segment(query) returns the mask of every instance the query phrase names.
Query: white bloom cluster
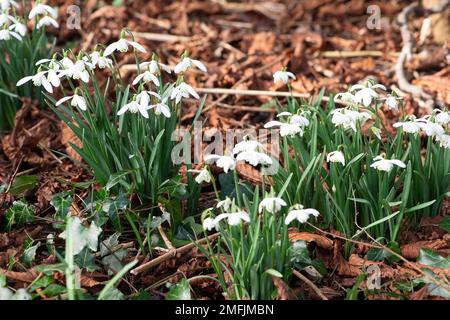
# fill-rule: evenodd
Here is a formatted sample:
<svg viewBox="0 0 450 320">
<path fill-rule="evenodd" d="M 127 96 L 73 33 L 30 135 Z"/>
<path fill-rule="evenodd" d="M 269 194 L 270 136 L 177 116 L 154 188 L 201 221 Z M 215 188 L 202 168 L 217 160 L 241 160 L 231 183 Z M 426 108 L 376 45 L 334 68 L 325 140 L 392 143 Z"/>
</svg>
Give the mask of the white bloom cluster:
<svg viewBox="0 0 450 320">
<path fill-rule="evenodd" d="M 303 112 L 299 114 L 293 114 L 289 112 L 282 112 L 276 116 L 279 117 L 287 117 L 287 122 L 274 121 L 270 121 L 264 125 L 264 128 L 268 128 L 279 127 L 280 129 L 280 135 L 283 137 L 289 136 L 292 137 L 298 134 L 303 137 L 304 132 L 304 128 L 309 125 L 309 120 L 304 116 L 307 112 Z"/>
<path fill-rule="evenodd" d="M 404 121 L 400 121 L 393 124 L 394 128 L 402 128 L 403 132 L 409 133 L 413 134 L 421 132 L 430 137 L 434 137 L 437 142 L 439 142 L 440 146 L 446 148 L 450 148 L 449 142 L 449 138 L 448 131 L 446 134 L 446 129 L 450 123 L 450 112 L 446 109 L 443 110 L 439 109 L 434 109 L 431 114 L 418 119 L 413 115 L 408 115 Z"/>
</svg>

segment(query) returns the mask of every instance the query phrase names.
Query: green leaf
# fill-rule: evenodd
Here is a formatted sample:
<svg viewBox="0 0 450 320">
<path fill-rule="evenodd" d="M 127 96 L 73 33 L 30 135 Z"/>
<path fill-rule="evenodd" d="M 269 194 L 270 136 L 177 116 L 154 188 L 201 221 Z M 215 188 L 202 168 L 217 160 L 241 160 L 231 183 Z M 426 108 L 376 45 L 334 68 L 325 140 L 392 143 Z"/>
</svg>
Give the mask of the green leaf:
<svg viewBox="0 0 450 320">
<path fill-rule="evenodd" d="M 187 279 L 183 278 L 179 283 L 171 287 L 171 288 L 167 295 L 167 300 L 191 300 L 191 296 L 189 283 Z"/>
<path fill-rule="evenodd" d="M 370 248 L 368 252 L 367 253 L 367 258 L 372 261 L 386 261 L 390 263 L 395 262 L 400 260 L 397 256 L 391 253 L 384 249 L 378 248 Z M 393 242 L 387 243 L 387 247 L 393 251 L 400 254 L 400 248 L 399 248 L 397 243 Z"/>
<path fill-rule="evenodd" d="M 12 206 L 6 213 L 7 226 L 7 230 L 11 230 L 12 226 L 16 225 L 17 227 L 21 227 L 25 225 L 25 224 L 34 220 L 35 211 L 34 207 L 29 205 L 23 201 L 14 201 Z"/>
<path fill-rule="evenodd" d="M 448 233 L 450 233 L 450 215 L 446 215 L 443 219 L 439 225 L 439 227 L 446 231 Z"/>
<path fill-rule="evenodd" d="M 10 190 L 10 194 L 17 196 L 22 194 L 28 191 L 30 191 L 36 188 L 37 184 L 37 176 L 33 175 L 34 176 L 20 176 L 15 178 Z"/>
<path fill-rule="evenodd" d="M 436 200 L 432 200 L 415 206 L 407 209 L 406 208 L 405 213 L 408 213 L 420 210 L 430 206 L 436 202 Z"/>
<path fill-rule="evenodd" d="M 421 248 L 419 257 L 417 260 L 417 262 L 423 265 L 440 268 L 446 269 L 450 268 L 450 254 L 446 259 L 435 252 L 429 249 L 423 248 Z"/>
<path fill-rule="evenodd" d="M 30 247 L 25 250 L 22 256 L 22 261 L 29 267 L 31 267 L 35 259 L 36 253 L 36 251 L 40 245 L 40 243 L 38 243 L 35 245 Z"/>
<path fill-rule="evenodd" d="M 69 213 L 69 211 L 73 201 L 72 196 L 64 193 L 61 193 L 54 195 L 50 203 L 55 209 L 56 214 L 55 215 L 55 219 L 62 221 L 66 218 Z"/>
<path fill-rule="evenodd" d="M 279 278 L 283 278 L 283 275 L 278 271 L 274 269 L 268 269 L 264 272 L 272 276 Z"/>
<path fill-rule="evenodd" d="M 72 228 L 71 233 L 73 236 L 73 254 L 76 255 L 80 253 L 83 248 L 87 247 L 96 253 L 98 246 L 98 238 L 102 231 L 102 229 L 96 226 L 94 221 L 89 227 L 83 226 L 80 218 L 76 217 L 73 217 L 73 222 L 70 227 Z M 60 234 L 60 238 L 66 239 L 67 230 Z"/>
</svg>

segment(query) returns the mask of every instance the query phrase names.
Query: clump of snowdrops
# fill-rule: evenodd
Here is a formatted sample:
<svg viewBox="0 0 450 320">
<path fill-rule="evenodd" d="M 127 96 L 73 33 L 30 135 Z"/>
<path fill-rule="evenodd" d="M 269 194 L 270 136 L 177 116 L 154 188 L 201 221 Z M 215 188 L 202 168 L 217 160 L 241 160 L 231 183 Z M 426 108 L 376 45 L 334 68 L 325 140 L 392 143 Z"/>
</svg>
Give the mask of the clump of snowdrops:
<svg viewBox="0 0 450 320">
<path fill-rule="evenodd" d="M 22 103 L 21 98 L 25 97 L 29 97 L 42 102 L 43 98 L 40 88 L 35 87 L 31 84 L 20 86 L 15 85 L 20 79 L 34 71 L 35 64 L 42 59 L 49 58 L 52 53 L 54 45 L 54 41 L 46 34 L 45 29 L 47 26 L 58 27 L 56 9 L 37 1 L 29 13 L 25 12 L 25 5 L 23 5 L 21 11 L 18 2 L 9 0 L 3 0 L 0 4 L 0 118 L 0 132 L 10 129 L 14 123 L 14 117 L 17 110 L 21 107 Z M 52 77 L 49 73 L 44 73 L 34 77 L 33 82 L 47 88 L 51 88 L 51 82 L 56 84 L 60 79 L 57 77 Z M 29 20 L 34 21 L 34 27 L 32 31 L 28 30 L 27 23 Z M 20 9 L 21 15 L 17 14 Z"/>
<path fill-rule="evenodd" d="M 447 196 L 450 185 L 450 139 L 449 132 L 450 114 L 447 109 L 435 109 L 430 115 L 417 119 L 412 115 L 404 114 L 401 98 L 394 93 L 386 94 L 384 86 L 368 80 L 361 84 L 353 85 L 348 92 L 340 93 L 328 103 L 326 108 L 321 108 L 321 97 L 315 103 L 299 102 L 293 98 L 289 98 L 287 108 L 278 114 L 278 120 L 267 123 L 265 128 L 280 127 L 283 168 L 274 176 L 275 190 L 286 188 L 285 200 L 288 204 L 302 203 L 319 210 L 323 218 L 322 226 L 330 226 L 342 232 L 348 237 L 357 237 L 365 234 L 387 243 L 398 240 L 400 228 L 405 219 L 416 222 L 423 216 L 432 216 L 440 214 L 443 200 Z M 401 120 L 393 124 L 397 131 L 394 137 L 388 132 L 380 116 L 387 108 L 401 114 Z M 292 175 L 291 183 L 286 187 L 283 182 Z M 425 146 L 425 156 L 420 155 Z"/>
</svg>

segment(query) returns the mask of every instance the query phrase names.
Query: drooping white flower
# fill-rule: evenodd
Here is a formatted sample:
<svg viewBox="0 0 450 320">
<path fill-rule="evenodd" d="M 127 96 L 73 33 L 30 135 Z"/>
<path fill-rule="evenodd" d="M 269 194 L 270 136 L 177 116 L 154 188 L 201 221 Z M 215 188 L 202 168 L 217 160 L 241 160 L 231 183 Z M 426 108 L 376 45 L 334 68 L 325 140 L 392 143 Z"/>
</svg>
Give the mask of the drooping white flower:
<svg viewBox="0 0 450 320">
<path fill-rule="evenodd" d="M 310 208 L 308 209 L 304 209 L 304 206 L 300 204 L 293 206 L 288 213 L 285 220 L 285 225 L 289 225 L 292 221 L 297 220 L 301 223 L 305 223 L 309 218 L 311 215 L 315 217 L 319 217 L 319 212 L 315 209 Z"/>
<path fill-rule="evenodd" d="M 17 21 L 16 23 L 12 24 L 9 28 L 10 30 L 15 32 L 19 34 L 22 37 L 24 37 L 26 34 L 28 30 L 26 25 Z"/>
<path fill-rule="evenodd" d="M 155 60 L 151 60 L 150 62 L 144 62 L 140 64 L 140 68 L 145 70 L 146 66 L 152 74 L 156 74 L 161 69 L 166 72 L 170 74 L 171 74 L 172 71 L 170 67 L 169 66 L 162 63 L 160 63 Z"/>
<path fill-rule="evenodd" d="M 211 175 L 209 171 L 205 166 L 203 169 L 199 170 L 189 170 L 192 172 L 198 173 L 196 177 L 195 176 L 195 180 L 198 184 L 202 184 L 203 182 L 210 183 L 211 181 Z"/>
<path fill-rule="evenodd" d="M 344 166 L 345 166 L 345 159 L 344 154 L 340 151 L 332 151 L 334 152 L 330 152 L 327 156 L 327 162 L 340 163 Z"/>
<path fill-rule="evenodd" d="M 177 74 L 183 72 L 192 67 L 195 66 L 200 70 L 204 72 L 207 72 L 207 68 L 206 67 L 201 61 L 189 58 L 190 57 L 184 57 L 175 67 L 174 72 Z"/>
<path fill-rule="evenodd" d="M 250 217 L 248 213 L 244 211 L 237 211 L 239 212 L 225 213 L 221 214 L 217 216 L 214 220 L 214 224 L 217 225 L 221 221 L 225 219 L 227 219 L 228 224 L 232 226 L 240 225 L 242 221 L 246 222 L 250 222 Z"/>
<path fill-rule="evenodd" d="M 202 225 L 204 230 L 206 230 L 210 231 L 214 229 L 217 229 L 217 224 L 215 223 L 213 218 L 209 217 L 203 220 L 203 224 Z"/>
<path fill-rule="evenodd" d="M 128 111 L 134 114 L 138 112 L 145 118 L 149 118 L 148 111 L 148 107 L 143 104 L 138 102 L 136 96 L 135 97 L 131 102 L 130 102 L 121 107 L 121 108 L 117 113 L 118 116 L 120 116 L 126 112 Z"/>
<path fill-rule="evenodd" d="M 107 67 L 111 68 L 113 63 L 114 62 L 110 59 L 106 57 L 101 53 L 97 51 L 95 51 L 88 56 L 90 57 L 92 64 L 92 65 L 94 69 L 97 65 L 100 69 L 104 69 Z"/>
<path fill-rule="evenodd" d="M 425 133 L 428 136 L 438 136 L 444 134 L 445 132 L 444 128 L 440 124 L 424 119 L 418 119 L 417 122 L 420 127 Z"/>
<path fill-rule="evenodd" d="M 446 134 L 442 134 L 442 135 L 435 136 L 435 140 L 438 142 L 439 142 L 440 147 L 447 148 L 445 149 L 450 149 L 450 135 Z"/>
<path fill-rule="evenodd" d="M 433 111 L 435 114 L 435 122 L 441 125 L 446 125 L 450 123 L 450 111 L 445 111 L 438 109 L 434 109 Z"/>
<path fill-rule="evenodd" d="M 385 103 L 389 108 L 389 109 L 393 110 L 394 109 L 398 109 L 398 100 L 402 99 L 397 97 L 390 95 L 385 99 Z"/>
<path fill-rule="evenodd" d="M 184 82 L 181 82 L 178 86 L 173 89 L 171 94 L 170 99 L 173 100 L 178 104 L 181 100 L 183 98 L 189 98 L 189 96 L 191 96 L 196 99 L 197 99 L 201 98 L 199 96 L 192 87 Z"/>
<path fill-rule="evenodd" d="M 394 165 L 395 165 L 401 168 L 406 168 L 406 164 L 401 161 L 396 159 L 385 159 L 381 154 L 373 159 L 375 161 L 369 166 L 376 169 L 377 170 L 382 171 L 389 172 L 393 169 Z"/>
<path fill-rule="evenodd" d="M 72 96 L 65 97 L 59 100 L 56 104 L 56 106 L 58 106 L 70 100 L 71 100 L 71 106 L 74 107 L 79 107 L 81 110 L 86 111 L 87 109 L 87 105 L 85 100 L 83 96 L 81 96 L 76 93 Z"/>
<path fill-rule="evenodd" d="M 7 29 L 4 29 L 0 30 L 0 40 L 6 41 L 11 40 L 12 37 L 20 41 L 22 41 L 22 37 L 17 33 L 13 31 Z"/>
<path fill-rule="evenodd" d="M 8 14 L 6 13 L 8 12 L 0 12 L 0 27 L 4 26 L 4 25 L 9 23 L 10 22 L 16 23 L 17 21 L 14 17 Z"/>
<path fill-rule="evenodd" d="M 286 70 L 278 70 L 280 71 L 276 71 L 273 75 L 274 83 L 279 82 L 281 82 L 285 84 L 288 84 L 290 78 L 294 80 L 296 79 L 295 75 L 293 73 Z"/>
<path fill-rule="evenodd" d="M 65 69 L 60 72 L 59 76 L 61 77 L 66 76 L 75 80 L 81 80 L 86 83 L 88 83 L 90 79 L 90 75 L 87 69 L 92 67 L 92 65 L 88 64 L 86 61 L 82 60 L 77 60 L 74 64 L 70 59 L 66 59 L 64 63 L 65 63 Z"/>
<path fill-rule="evenodd" d="M 56 28 L 59 28 L 59 25 L 57 21 L 51 17 L 50 16 L 46 16 L 42 18 L 41 18 L 37 24 L 36 27 L 38 29 L 42 28 L 44 26 L 52 26 Z"/>
<path fill-rule="evenodd" d="M 367 107 L 371 104 L 373 99 L 378 97 L 378 93 L 374 90 L 377 89 L 381 89 L 385 91 L 386 91 L 386 87 L 380 84 L 374 84 L 373 85 L 371 81 L 366 81 L 365 85 L 360 84 L 354 85 L 349 89 L 349 92 L 354 92 L 352 91 L 358 90 L 355 94 L 355 102 L 360 103 L 361 103 L 366 107 Z"/>
<path fill-rule="evenodd" d="M 278 121 L 270 121 L 264 125 L 264 128 L 268 128 L 279 127 L 280 129 L 280 135 L 283 137 L 289 136 L 292 137 L 298 134 L 302 137 L 304 132 L 301 125 L 293 123 L 285 123 Z"/>
<path fill-rule="evenodd" d="M 160 83 L 158 78 L 153 73 L 148 70 L 145 71 L 137 76 L 133 82 L 133 85 L 135 85 L 141 82 L 144 84 L 152 82 L 156 85 L 154 86 L 159 86 Z"/>
<path fill-rule="evenodd" d="M 228 174 L 229 170 L 234 170 L 236 166 L 236 161 L 233 156 L 225 155 L 222 156 L 220 155 L 215 154 L 205 155 L 205 160 L 207 163 L 212 162 L 216 162 L 217 167 L 223 168 L 224 172 Z"/>
<path fill-rule="evenodd" d="M 154 105 L 149 106 L 150 109 L 154 109 L 155 110 L 155 114 L 158 115 L 163 114 L 166 118 L 170 118 L 171 116 L 171 114 L 169 106 L 167 104 L 167 98 L 164 98 L 162 101 Z"/>
<path fill-rule="evenodd" d="M 415 133 L 419 132 L 421 128 L 419 124 L 416 120 L 414 116 L 409 116 L 410 120 L 402 122 L 398 122 L 393 124 L 393 127 L 397 128 L 402 127 L 403 131 L 403 132 L 410 133 Z"/>
<path fill-rule="evenodd" d="M 236 161 L 243 161 L 247 162 L 251 165 L 256 167 L 257 166 L 261 164 L 262 165 L 271 165 L 273 162 L 271 158 L 271 157 L 264 153 L 256 151 L 243 151 L 238 154 L 236 158 Z"/>
<path fill-rule="evenodd" d="M 235 155 L 241 152 L 249 152 L 263 149 L 263 145 L 259 142 L 255 140 L 251 140 L 247 137 L 243 137 L 245 138 L 240 142 L 235 145 L 233 149 L 233 154 Z"/>
<path fill-rule="evenodd" d="M 6 11 L 12 7 L 18 8 L 19 6 L 17 2 L 13 0 L 1 0 L 0 3 L 0 11 Z"/>
<path fill-rule="evenodd" d="M 280 211 L 282 207 L 287 205 L 285 201 L 282 199 L 278 197 L 267 197 L 260 202 L 258 209 L 260 213 L 265 209 L 267 212 L 271 213 L 275 213 Z"/>
<path fill-rule="evenodd" d="M 146 50 L 143 46 L 138 43 L 134 41 L 130 41 L 124 38 L 122 38 L 117 41 L 112 43 L 105 49 L 104 56 L 106 57 L 110 55 L 115 51 L 121 52 L 123 53 L 128 52 L 129 48 L 127 47 L 131 46 L 137 50 L 138 51 L 145 53 L 147 51 Z"/>
<path fill-rule="evenodd" d="M 48 14 L 55 19 L 57 18 L 57 11 L 53 8 L 51 6 L 39 3 L 30 11 L 28 18 L 30 19 L 34 19 L 33 18 L 40 15 L 44 15 Z"/>
<path fill-rule="evenodd" d="M 39 71 L 36 75 L 32 76 L 27 76 L 18 81 L 17 86 L 21 86 L 27 82 L 32 81 L 34 85 L 38 87 L 43 86 L 48 93 L 53 93 L 53 88 L 46 76 L 47 72 L 48 71 Z"/>
<path fill-rule="evenodd" d="M 342 93 L 338 93 L 334 98 L 334 102 L 338 102 L 339 100 L 348 103 L 356 103 L 356 99 L 354 95 L 350 92 L 340 92 Z"/>
<path fill-rule="evenodd" d="M 136 102 L 137 101 L 148 109 L 150 109 L 154 106 L 150 106 L 151 98 L 151 96 L 155 97 L 156 99 L 161 100 L 161 98 L 159 94 L 155 92 L 151 91 L 144 90 L 135 95 Z"/>
<path fill-rule="evenodd" d="M 219 201 L 216 206 L 216 208 L 220 208 L 226 211 L 230 210 L 232 205 L 234 201 L 230 198 L 228 196 L 223 200 Z"/>
<path fill-rule="evenodd" d="M 366 121 L 372 117 L 368 112 L 360 112 L 352 110 L 345 108 L 339 108 L 331 111 L 332 117 L 332 122 L 336 127 L 341 126 L 345 129 L 351 128 L 355 132 L 357 131 L 356 127 L 357 123 L 362 124 Z"/>
</svg>

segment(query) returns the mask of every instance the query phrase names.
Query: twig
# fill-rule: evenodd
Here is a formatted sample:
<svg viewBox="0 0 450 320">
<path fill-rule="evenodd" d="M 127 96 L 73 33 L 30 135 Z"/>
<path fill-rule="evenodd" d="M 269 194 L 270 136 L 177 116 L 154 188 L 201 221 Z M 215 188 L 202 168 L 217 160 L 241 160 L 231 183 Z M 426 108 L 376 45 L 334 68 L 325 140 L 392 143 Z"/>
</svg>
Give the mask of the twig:
<svg viewBox="0 0 450 320">
<path fill-rule="evenodd" d="M 406 60 L 408 60 L 412 53 L 413 45 L 413 36 L 408 27 L 408 17 L 414 13 L 419 7 L 419 2 L 413 2 L 402 10 L 398 16 L 397 20 L 400 26 L 401 33 L 403 44 L 403 46 L 395 66 L 395 72 L 400 89 L 411 94 L 415 97 L 424 99 L 426 107 L 430 108 L 434 102 L 433 97 L 420 88 L 410 83 L 406 78 L 405 72 L 403 67 Z M 436 13 L 444 11 L 448 7 L 450 6 L 450 0 L 444 0 L 437 6 L 427 9 L 425 13 Z"/>
<path fill-rule="evenodd" d="M 197 245 L 203 244 L 208 241 L 211 241 L 218 237 L 220 233 L 216 233 L 206 238 L 201 239 L 195 242 L 190 243 L 177 249 L 175 248 L 164 254 L 148 262 L 141 265 L 135 269 L 131 270 L 131 274 L 138 275 L 143 272 L 179 254 L 185 253 L 193 248 Z"/>
<path fill-rule="evenodd" d="M 315 284 L 306 277 L 303 275 L 298 271 L 294 269 L 293 272 L 293 274 L 308 285 L 322 300 L 328 300 L 328 299 Z"/>
<path fill-rule="evenodd" d="M 369 50 L 364 50 L 360 51 L 326 51 L 320 52 L 317 54 L 319 57 L 328 58 L 346 58 L 367 57 L 382 57 L 386 54 L 381 51 Z"/>
</svg>

